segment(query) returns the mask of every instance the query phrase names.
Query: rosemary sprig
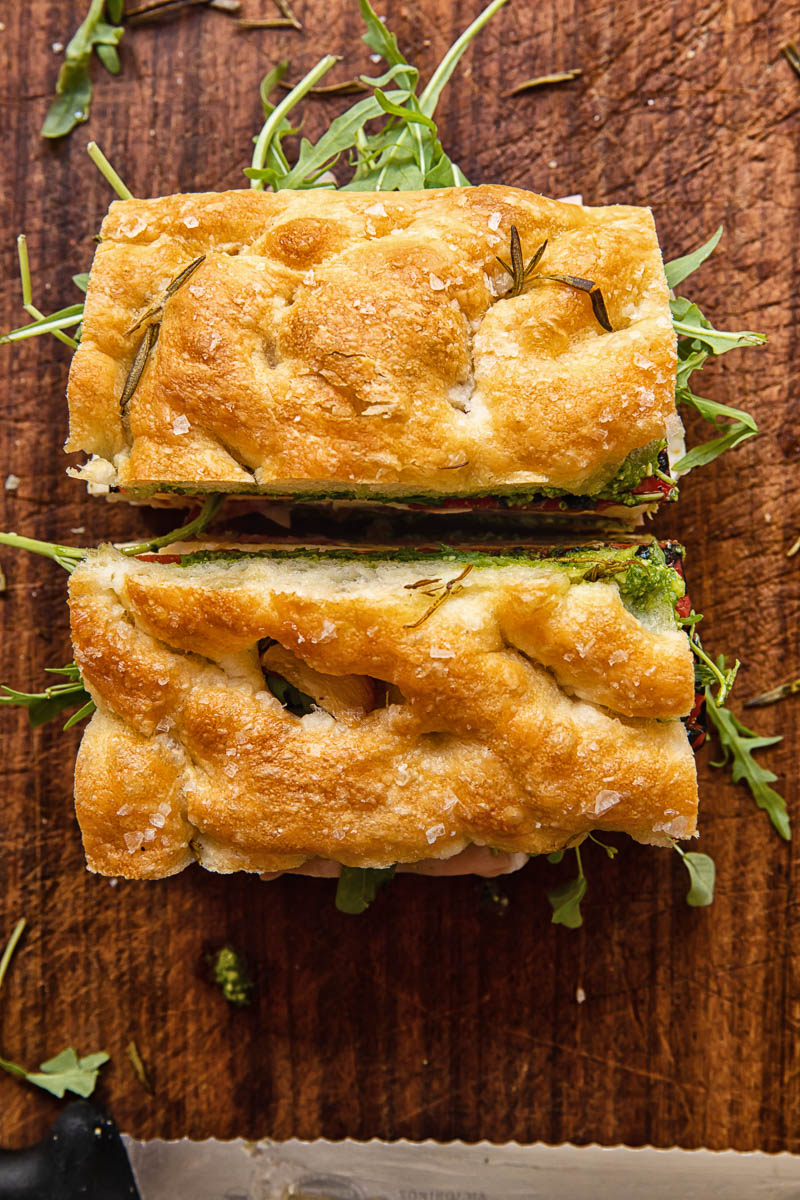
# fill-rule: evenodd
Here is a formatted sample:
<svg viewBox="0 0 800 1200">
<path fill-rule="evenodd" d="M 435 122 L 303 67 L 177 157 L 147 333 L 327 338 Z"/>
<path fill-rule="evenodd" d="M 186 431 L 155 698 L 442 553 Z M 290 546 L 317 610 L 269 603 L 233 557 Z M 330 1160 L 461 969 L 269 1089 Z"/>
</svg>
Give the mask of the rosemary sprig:
<svg viewBox="0 0 800 1200">
<path fill-rule="evenodd" d="M 130 369 L 126 378 L 120 400 L 120 407 L 124 415 L 130 401 L 133 396 L 140 381 L 150 354 L 156 343 L 160 330 L 160 322 L 155 322 L 147 327 L 138 347 Z"/>
<path fill-rule="evenodd" d="M 151 1083 L 144 1063 L 142 1059 L 135 1039 L 131 1039 L 126 1046 L 126 1054 L 130 1062 L 137 1079 L 146 1092 L 153 1096 L 153 1088 Z"/>
<path fill-rule="evenodd" d="M 768 706 L 790 696 L 800 692 L 800 677 L 786 682 L 752 698 L 744 702 L 743 707 L 748 708 Z"/>
<path fill-rule="evenodd" d="M 543 255 L 547 246 L 547 239 L 540 245 L 528 263 L 524 264 L 520 238 L 516 226 L 512 225 L 510 233 L 510 264 L 497 255 L 497 261 L 510 276 L 512 280 L 511 297 L 518 296 L 524 291 L 526 283 L 532 277 L 537 281 L 548 281 L 559 282 L 588 294 L 596 320 L 606 332 L 613 332 L 603 296 L 598 285 L 592 280 L 577 276 L 557 273 L 539 273 L 534 278 L 533 274 Z"/>
<path fill-rule="evenodd" d="M 497 256 L 497 261 L 510 276 L 512 280 L 511 296 L 516 296 L 522 293 L 526 280 L 538 264 L 547 246 L 547 239 L 541 244 L 525 266 L 521 245 L 521 241 L 516 226 L 512 225 L 510 235 L 510 264 Z"/>
<path fill-rule="evenodd" d="M 535 77 L 522 82 L 513 87 L 506 95 L 510 98 L 541 87 L 572 81 L 582 75 L 582 71 L 576 68 Z"/>
<path fill-rule="evenodd" d="M 322 85 L 310 88 L 306 94 L 310 96 L 327 96 L 361 94 L 369 91 L 369 86 L 361 79 L 352 79 L 326 85 Z M 277 84 L 284 91 L 292 91 L 295 85 L 289 83 L 281 79 Z"/>
<path fill-rule="evenodd" d="M 206 256 L 202 255 L 186 266 L 168 285 L 162 298 L 149 307 L 126 332 L 125 336 L 130 336 L 146 322 L 150 322 L 147 326 L 138 347 L 124 385 L 120 401 L 121 409 L 124 415 L 128 405 L 138 386 L 150 355 L 158 339 L 166 303 L 181 288 L 204 261 Z"/>
<path fill-rule="evenodd" d="M 413 590 L 432 584 L 431 590 L 426 590 L 422 594 L 434 597 L 433 602 L 418 620 L 404 625 L 405 629 L 415 629 L 419 627 L 426 621 L 452 596 L 463 590 L 462 580 L 470 573 L 474 565 L 470 563 L 458 575 L 442 584 L 436 579 L 415 581 L 415 583 L 404 585 L 406 589 Z"/>
<path fill-rule="evenodd" d="M 800 76 L 800 51 L 794 41 L 789 41 L 781 47 L 781 52 L 787 60 L 789 64 L 796 73 Z"/>
<path fill-rule="evenodd" d="M 148 308 L 125 332 L 125 336 L 129 336 L 141 327 L 146 321 L 157 318 L 160 323 L 166 303 L 188 280 L 205 260 L 207 255 L 203 254 L 191 262 L 172 279 L 165 290 L 163 297 Z"/>
<path fill-rule="evenodd" d="M 129 25 L 134 26 L 151 22 L 175 15 L 188 8 L 208 6 L 211 0 L 145 0 L 145 2 L 134 7 L 126 9 L 125 18 Z"/>
</svg>

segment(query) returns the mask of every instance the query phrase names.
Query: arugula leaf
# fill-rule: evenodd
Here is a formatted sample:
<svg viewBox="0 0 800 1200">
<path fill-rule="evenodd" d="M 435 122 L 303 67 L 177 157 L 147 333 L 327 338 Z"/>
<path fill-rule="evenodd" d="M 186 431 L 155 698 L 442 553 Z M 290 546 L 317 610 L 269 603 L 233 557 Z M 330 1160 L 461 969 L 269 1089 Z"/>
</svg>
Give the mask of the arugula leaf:
<svg viewBox="0 0 800 1200">
<path fill-rule="evenodd" d="M 693 448 L 677 462 L 673 464 L 673 471 L 685 474 L 697 467 L 707 464 L 729 449 L 758 434 L 758 427 L 753 417 L 746 411 L 709 400 L 694 393 L 689 385 L 689 379 L 694 371 L 702 369 L 709 357 L 717 356 L 730 350 L 763 343 L 767 339 L 762 335 L 747 331 L 738 333 L 715 330 L 696 304 L 682 298 L 676 298 L 670 302 L 674 328 L 679 339 L 676 378 L 676 403 L 691 407 L 719 431 L 719 436 Z"/>
<path fill-rule="evenodd" d="M 690 876 L 690 888 L 686 897 L 686 902 L 689 906 L 696 907 L 708 906 L 713 902 L 714 896 L 715 874 L 715 864 L 713 859 L 707 854 L 700 852 L 686 852 L 675 842 L 673 847 L 679 855 Z"/>
<path fill-rule="evenodd" d="M 668 287 L 673 289 L 697 269 L 713 252 L 720 240 L 723 232 L 723 228 L 721 224 L 710 239 L 696 250 L 665 264 L 665 271 Z"/>
<path fill-rule="evenodd" d="M 38 727 L 56 718 L 64 710 L 79 705 L 79 711 L 73 715 L 64 727 L 65 731 L 94 711 L 95 705 L 81 683 L 75 684 L 57 685 L 40 694 L 30 694 L 17 691 L 6 685 L 0 685 L 0 690 L 4 693 L 0 698 L 0 704 L 27 708 L 30 727 Z"/>
<path fill-rule="evenodd" d="M 561 924 L 571 929 L 582 927 L 583 921 L 580 905 L 587 892 L 588 885 L 582 864 L 580 848 L 574 847 L 577 862 L 578 874 L 575 879 L 569 880 L 547 891 L 547 897 L 553 909 L 552 923 Z M 548 857 L 548 861 L 559 861 L 564 852 L 558 851 Z"/>
<path fill-rule="evenodd" d="M 64 710 L 78 706 L 78 711 L 73 714 L 64 727 L 65 731 L 95 711 L 95 705 L 85 688 L 78 668 L 75 663 L 63 668 L 47 668 L 52 673 L 66 675 L 70 681 L 66 683 L 53 685 L 41 693 L 26 693 L 17 691 L 6 685 L 0 685 L 0 704 L 27 708 L 29 722 L 32 727 L 38 727 L 55 718 Z"/>
<path fill-rule="evenodd" d="M 311 713 L 317 706 L 315 701 L 312 697 L 298 689 L 283 677 L 273 673 L 269 672 L 265 675 L 267 686 L 271 692 L 287 710 L 300 717 Z"/>
<path fill-rule="evenodd" d="M 375 899 L 379 890 L 387 885 L 395 875 L 396 865 L 385 868 L 357 868 L 342 866 L 337 888 L 335 901 L 336 907 L 340 912 L 355 915 L 363 913 Z"/>
<path fill-rule="evenodd" d="M 692 408 L 717 429 L 719 435 L 692 449 L 673 465 L 673 471 L 686 474 L 696 467 L 705 465 L 758 433 L 756 422 L 748 412 L 699 397 L 689 388 L 689 378 L 694 371 L 702 368 L 709 357 L 716 356 L 734 349 L 763 344 L 767 339 L 763 335 L 749 331 L 733 332 L 716 330 L 697 305 L 681 296 L 670 300 L 674 329 L 678 339 L 678 362 L 676 380 L 676 402 Z M 672 290 L 706 260 L 717 246 L 722 234 L 721 225 L 708 241 L 696 250 L 664 265 L 668 285 Z"/>
<path fill-rule="evenodd" d="M 41 1064 L 38 1072 L 31 1072 L 18 1064 L 0 1056 L 0 1068 L 15 1077 L 47 1091 L 61 1099 L 67 1090 L 86 1099 L 91 1095 L 96 1084 L 99 1068 L 110 1059 L 107 1053 L 99 1052 L 79 1058 L 73 1047 L 67 1047 L 53 1058 Z M 9 965 L 27 923 L 23 917 L 17 922 L 0 960 L 0 988 Z"/>
<path fill-rule="evenodd" d="M 363 75 L 360 80 L 374 92 L 335 119 L 315 144 L 303 138 L 295 164 L 290 166 L 280 143 L 289 132 L 288 113 L 337 60 L 331 56 L 321 60 L 275 108 L 267 97 L 282 75 L 283 63 L 270 72 L 261 88 L 267 120 L 257 139 L 251 166 L 244 171 L 254 188 L 271 187 L 276 190 L 335 186 L 326 173 L 345 160 L 351 169 L 351 177 L 339 190 L 378 191 L 469 185 L 465 176 L 445 154 L 438 139 L 433 114 L 442 91 L 471 40 L 507 0 L 493 0 L 447 52 L 420 96 L 416 95 L 420 72 L 405 59 L 394 36 L 366 0 L 359 1 L 367 31 L 363 40 L 388 63 L 388 71 L 377 80 Z M 378 120 L 384 123 L 375 131 L 371 123 Z M 384 90 L 391 81 L 396 85 L 390 93 Z"/>
<path fill-rule="evenodd" d="M 673 320 L 673 326 L 679 337 L 690 338 L 693 350 L 699 350 L 705 348 L 714 355 L 719 355 L 733 349 L 741 348 L 752 345 L 763 345 L 767 340 L 765 335 L 750 331 L 720 331 L 715 329 L 696 304 L 682 297 L 677 297 L 669 302 Z"/>
<path fill-rule="evenodd" d="M 734 714 L 715 699 L 710 686 L 706 686 L 705 696 L 708 715 L 718 734 L 723 756 L 721 761 L 710 763 L 715 767 L 722 768 L 730 764 L 733 781 L 746 783 L 758 807 L 764 810 L 780 836 L 787 841 L 791 838 L 790 822 L 785 801 L 770 785 L 778 779 L 776 775 L 756 761 L 752 754 L 756 751 L 782 742 L 782 736 L 762 737 L 745 726 Z M 719 666 L 725 670 L 725 657 L 720 655 Z"/>
<path fill-rule="evenodd" d="M 107 0 L 92 0 L 86 17 L 66 47 L 65 58 L 58 77 L 56 88 L 57 95 L 48 112 L 41 130 L 41 136 L 52 139 L 66 136 L 78 123 L 88 120 L 92 96 L 90 65 L 93 50 L 97 50 L 98 57 L 107 70 L 116 75 L 121 70 L 117 48 L 124 31 L 120 24 L 109 24 L 103 19 Z M 108 13 L 112 20 L 121 20 L 121 0 L 108 0 Z"/>
<path fill-rule="evenodd" d="M 24 1077 L 26 1081 L 60 1098 L 68 1091 L 85 1098 L 89 1097 L 95 1088 L 100 1067 L 109 1060 L 109 1055 L 103 1051 L 79 1058 L 74 1048 L 68 1047 L 55 1057 L 40 1065 L 40 1073 L 26 1072 Z"/>
</svg>

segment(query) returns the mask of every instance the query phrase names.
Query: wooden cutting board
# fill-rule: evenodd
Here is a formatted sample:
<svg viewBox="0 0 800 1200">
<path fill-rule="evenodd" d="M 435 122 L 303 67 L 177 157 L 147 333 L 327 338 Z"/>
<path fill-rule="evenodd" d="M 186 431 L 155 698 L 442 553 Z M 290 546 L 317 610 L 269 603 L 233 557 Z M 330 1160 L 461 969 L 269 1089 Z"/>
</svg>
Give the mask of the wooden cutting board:
<svg viewBox="0 0 800 1200">
<path fill-rule="evenodd" d="M 713 908 L 693 911 L 683 903 L 687 881 L 677 855 L 626 843 L 615 863 L 594 846 L 584 854 L 591 886 L 580 931 L 551 926 L 545 892 L 560 870 L 538 860 L 504 884 L 508 907 L 485 906 L 480 882 L 401 879 L 360 919 L 336 913 L 330 883 L 207 876 L 196 869 L 163 883 L 112 883 L 86 873 L 70 798 L 76 737 L 53 725 L 31 732 L 23 715 L 1 713 L 3 800 L 0 822 L 0 938 L 23 913 L 31 925 L 0 997 L 2 1053 L 33 1066 L 68 1044 L 112 1054 L 96 1096 L 138 1137 L 481 1138 L 800 1150 L 800 902 L 797 846 L 781 842 L 743 789 L 701 757 L 702 845 L 717 860 L 718 886 Z M 800 560 L 785 553 L 800 532 L 798 310 L 800 83 L 778 51 L 800 28 L 800 4 L 745 0 L 730 4 L 561 2 L 548 5 L 516 0 L 484 32 L 446 94 L 438 117 L 446 148 L 474 182 L 503 181 L 556 196 L 581 191 L 587 202 L 651 204 L 667 258 L 689 250 L 725 222 L 723 245 L 691 285 L 720 327 L 763 329 L 769 346 L 731 355 L 703 374 L 704 393 L 756 412 L 763 436 L 684 482 L 680 503 L 659 518 L 658 531 L 686 542 L 691 586 L 707 647 L 743 658 L 738 701 L 800 672 Z M 198 9 L 168 24 L 125 33 L 122 76 L 113 80 L 98 67 L 91 121 L 54 146 L 37 136 L 62 58 L 51 46 L 66 42 L 88 6 L 84 0 L 0 2 L 3 329 L 22 323 L 13 236 L 28 233 L 36 301 L 48 311 L 76 300 L 71 273 L 87 270 L 109 192 L 83 150 L 95 137 L 137 195 L 240 186 L 260 117 L 258 81 L 283 56 L 295 80 L 327 51 L 344 55 L 335 78 L 373 71 L 353 0 L 296 0 L 304 29 L 240 33 L 223 14 Z M 0 347 L 0 477 L 18 475 L 19 489 L 3 492 L 2 527 L 81 545 L 159 527 L 158 516 L 89 498 L 64 472 L 66 349 L 43 337 L 18 348 Z M 48 561 L 3 551 L 2 680 L 38 687 L 44 667 L 69 661 L 64 574 Z M 430 0 L 419 6 L 388 0 L 380 7 L 424 76 L 481 6 L 479 0 Z M 5 1075 L 0 1080 L 0 1142 L 21 1145 L 40 1135 L 58 1105 Z M 785 739 L 770 755 L 800 832 L 797 779 L 800 697 L 756 714 L 758 729 Z M 208 981 L 204 955 L 228 940 L 248 953 L 258 980 L 252 1008 L 236 1011 Z M 574 83 L 509 98 L 516 81 L 572 66 L 584 72 Z M 349 100 L 314 100 L 304 106 L 306 129 L 316 136 Z M 124 1053 L 134 1037 L 154 1083 L 152 1097 L 141 1088 Z M 270 5 L 244 0 L 246 16 L 264 15 Z"/>
</svg>

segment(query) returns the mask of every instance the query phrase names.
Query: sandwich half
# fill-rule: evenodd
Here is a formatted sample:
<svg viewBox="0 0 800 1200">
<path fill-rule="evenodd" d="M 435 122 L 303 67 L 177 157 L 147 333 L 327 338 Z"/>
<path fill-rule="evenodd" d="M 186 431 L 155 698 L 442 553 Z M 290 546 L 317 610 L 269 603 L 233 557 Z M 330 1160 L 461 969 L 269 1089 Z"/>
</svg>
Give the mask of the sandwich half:
<svg viewBox="0 0 800 1200">
<path fill-rule="evenodd" d="M 210 491 L 255 497 L 449 507 L 525 508 L 566 516 L 591 514 L 630 523 L 673 493 L 666 443 L 681 436 L 675 408 L 676 345 L 661 254 L 650 210 L 630 206 L 586 207 L 503 186 L 373 194 L 332 190 L 206 193 L 114 202 L 105 219 L 88 286 L 82 335 L 69 378 L 70 433 L 66 448 L 91 456 L 78 473 L 94 488 L 134 500 L 173 500 Z"/>
<path fill-rule="evenodd" d="M 642 540 L 619 544 L 526 548 L 500 553 L 473 551 L 242 550 L 219 547 L 133 558 L 108 547 L 88 552 L 70 577 L 69 596 L 75 660 L 96 707 L 79 750 L 75 781 L 76 808 L 91 871 L 148 880 L 175 874 L 194 861 L 213 871 L 338 873 L 341 867 L 496 872 L 514 869 L 529 857 L 577 844 L 593 830 L 621 831 L 641 842 L 660 844 L 695 835 L 697 807 L 696 771 L 686 723 L 696 705 L 692 650 L 678 618 L 687 603 L 678 547 Z"/>
</svg>

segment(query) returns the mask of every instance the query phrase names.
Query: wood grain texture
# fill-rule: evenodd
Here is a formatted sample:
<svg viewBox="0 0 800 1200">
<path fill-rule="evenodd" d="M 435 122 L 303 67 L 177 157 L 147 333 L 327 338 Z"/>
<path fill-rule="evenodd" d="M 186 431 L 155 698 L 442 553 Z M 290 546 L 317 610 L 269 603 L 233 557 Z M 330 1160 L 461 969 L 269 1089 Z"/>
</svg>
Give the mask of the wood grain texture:
<svg viewBox="0 0 800 1200">
<path fill-rule="evenodd" d="M 800 1150 L 800 921 L 797 844 L 782 844 L 740 786 L 702 765 L 702 845 L 718 862 L 717 900 L 709 911 L 685 907 L 686 880 L 676 855 L 626 845 L 614 864 L 595 847 L 585 853 L 591 887 L 582 931 L 553 927 L 543 892 L 560 870 L 538 860 L 504 886 L 510 902 L 500 915 L 481 905 L 480 883 L 403 878 L 361 919 L 336 913 L 330 884 L 293 878 L 270 884 L 191 872 L 160 884 L 110 883 L 86 873 L 71 804 L 71 769 L 77 734 L 28 729 L 23 716 L 3 713 L 3 805 L 0 820 L 0 933 L 24 912 L 31 925 L 0 999 L 3 1051 L 33 1066 L 71 1041 L 85 1052 L 104 1046 L 113 1055 L 97 1095 L 135 1136 L 482 1138 Z M 706 394 L 754 408 L 764 435 L 691 479 L 658 528 L 687 542 L 691 585 L 708 647 L 742 655 L 741 698 L 800 671 L 800 560 L 784 556 L 800 529 L 800 409 L 797 335 L 800 82 L 778 53 L 783 40 L 800 32 L 800 4 L 751 0 L 722 3 L 516 0 L 485 32 L 443 100 L 440 117 L 447 149 L 475 182 L 501 181 L 559 195 L 581 190 L 588 202 L 651 203 L 668 257 L 688 250 L 724 221 L 723 247 L 693 280 L 693 294 L 724 324 L 763 329 L 771 339 L 766 349 L 732 355 L 706 372 Z M 123 76 L 113 81 L 99 69 L 91 121 L 55 147 L 37 137 L 60 61 L 50 44 L 65 41 L 85 10 L 83 0 L 0 2 L 0 75 L 4 107 L 0 260 L 3 329 L 21 322 L 13 236 L 28 232 L 36 300 L 48 309 L 74 300 L 70 274 L 87 268 L 109 192 L 83 151 L 94 136 L 138 194 L 237 186 L 259 121 L 258 81 L 276 58 L 290 56 L 294 79 L 327 50 L 344 54 L 339 77 L 371 69 L 354 3 L 297 0 L 305 30 L 238 34 L 225 16 L 206 11 L 125 35 Z M 0 480 L 13 471 L 21 486 L 3 494 L 2 526 L 38 536 L 91 543 L 156 527 L 160 517 L 88 499 L 64 474 L 66 350 L 51 339 L 0 350 Z M 51 563 L 5 552 L 0 677 L 29 687 L 69 656 L 63 574 Z M 383 6 L 403 45 L 426 72 L 480 6 L 480 0 L 431 0 L 423 8 L 388 0 Z M 259 984 L 250 1010 L 231 1009 L 207 979 L 204 954 L 227 940 L 247 949 Z M 20 1145 L 40 1135 L 56 1108 L 47 1097 L 4 1077 L 0 1079 L 0 1141 Z M 785 736 L 771 757 L 796 820 L 800 703 L 792 700 L 757 715 L 760 730 Z M 506 91 L 522 78 L 575 65 L 584 71 L 575 83 L 509 99 Z M 156 1088 L 152 1098 L 137 1084 L 123 1048 L 135 1036 Z M 346 101 L 307 104 L 307 129 L 316 135 Z"/>
</svg>

